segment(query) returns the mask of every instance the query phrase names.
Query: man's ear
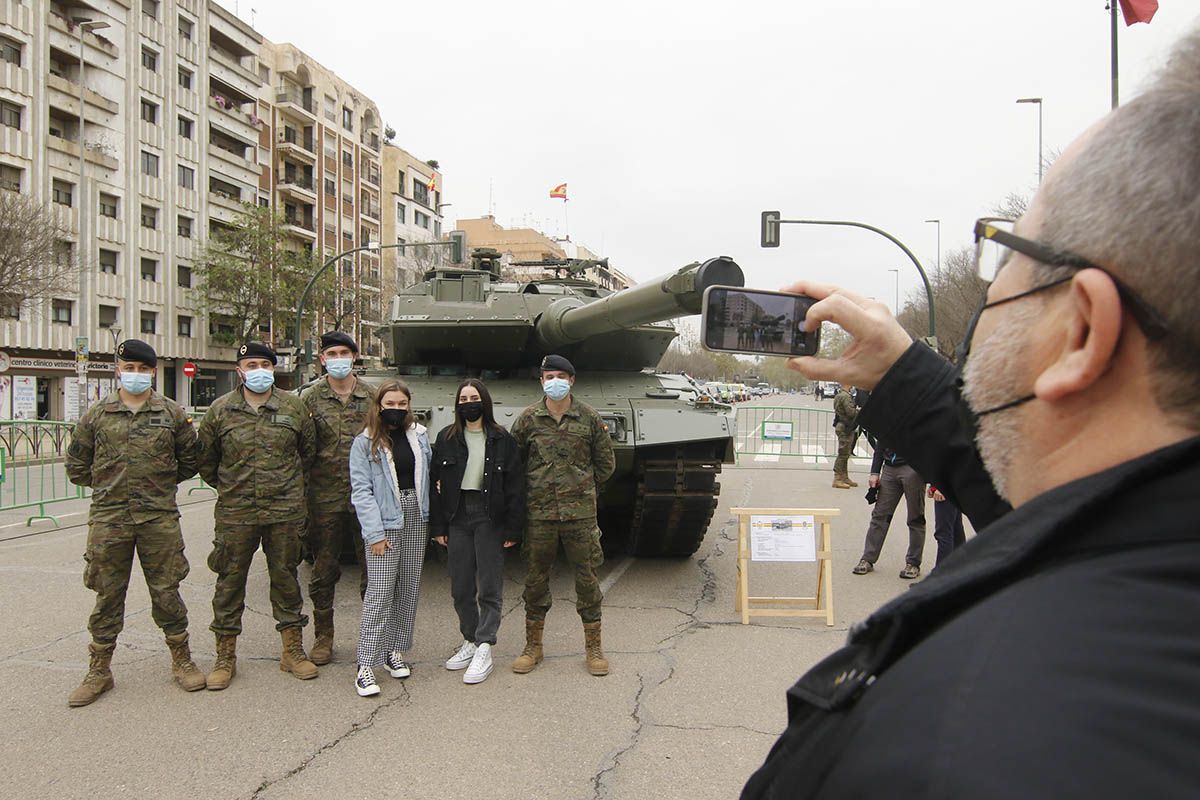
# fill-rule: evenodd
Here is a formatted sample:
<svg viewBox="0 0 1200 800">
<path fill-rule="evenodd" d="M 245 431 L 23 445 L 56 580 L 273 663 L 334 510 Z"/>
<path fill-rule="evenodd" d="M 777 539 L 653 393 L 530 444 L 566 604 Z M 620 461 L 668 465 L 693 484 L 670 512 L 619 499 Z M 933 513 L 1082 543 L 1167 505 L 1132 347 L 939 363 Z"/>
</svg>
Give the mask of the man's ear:
<svg viewBox="0 0 1200 800">
<path fill-rule="evenodd" d="M 1122 305 L 1118 289 L 1112 279 L 1099 269 L 1086 269 L 1074 276 L 1068 288 L 1069 295 L 1059 314 L 1061 318 L 1049 328 L 1060 340 L 1046 344 L 1056 355 L 1034 382 L 1034 391 L 1039 399 L 1055 402 L 1090 388 L 1108 371 L 1116 354 L 1123 320 Z"/>
</svg>

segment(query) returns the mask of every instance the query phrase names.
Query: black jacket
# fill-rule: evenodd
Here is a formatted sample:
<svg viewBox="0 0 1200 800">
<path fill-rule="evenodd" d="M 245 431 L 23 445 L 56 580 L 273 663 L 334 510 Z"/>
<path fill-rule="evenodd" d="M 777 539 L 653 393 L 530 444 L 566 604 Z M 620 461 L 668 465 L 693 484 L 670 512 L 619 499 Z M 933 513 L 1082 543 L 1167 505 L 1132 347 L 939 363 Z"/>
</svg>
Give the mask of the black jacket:
<svg viewBox="0 0 1200 800">
<path fill-rule="evenodd" d="M 1194 488 L 1200 480 L 1200 439 L 1193 438 L 1047 492 L 996 520 L 1002 506 L 953 412 L 956 395 L 944 361 L 920 344 L 906 354 L 875 391 L 867 408 L 879 433 L 908 455 L 912 464 L 962 506 L 978 527 L 996 519 L 924 580 L 852 628 L 848 644 L 805 674 L 788 692 L 789 726 L 743 792 L 742 798 L 1194 798 L 1200 786 L 1200 761 L 1194 755 L 1200 736 L 1200 639 L 1193 630 L 1200 615 L 1200 502 Z"/>
<path fill-rule="evenodd" d="M 488 515 L 498 527 L 505 540 L 520 541 L 525 527 L 526 515 L 525 493 L 526 475 L 515 439 L 506 430 L 487 428 L 484 473 L 482 490 Z M 431 537 L 447 535 L 449 523 L 458 509 L 462 481 L 468 456 L 465 436 L 451 437 L 452 426 L 448 426 L 439 433 L 433 446 L 430 470 L 430 500 L 429 529 Z"/>
</svg>

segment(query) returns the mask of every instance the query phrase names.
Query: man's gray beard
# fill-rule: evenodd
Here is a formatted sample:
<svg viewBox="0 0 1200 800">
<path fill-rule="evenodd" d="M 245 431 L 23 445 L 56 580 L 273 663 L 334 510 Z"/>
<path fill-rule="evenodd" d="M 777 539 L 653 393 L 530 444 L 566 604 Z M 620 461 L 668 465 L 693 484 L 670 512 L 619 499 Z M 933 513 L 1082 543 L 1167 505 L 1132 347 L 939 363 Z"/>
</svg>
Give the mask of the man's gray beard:
<svg viewBox="0 0 1200 800">
<path fill-rule="evenodd" d="M 1041 303 L 1025 301 L 1012 310 L 984 342 L 973 344 L 964 373 L 963 396 L 974 413 L 1008 403 L 1029 392 L 1014 386 L 1014 376 L 1019 375 L 1029 349 L 1027 336 L 1041 309 Z M 1020 408 L 1016 407 L 978 418 L 976 441 L 984 466 L 1000 496 L 1011 502 L 1008 491 L 1013 461 L 1020 451 L 1023 438 L 1020 421 Z"/>
</svg>

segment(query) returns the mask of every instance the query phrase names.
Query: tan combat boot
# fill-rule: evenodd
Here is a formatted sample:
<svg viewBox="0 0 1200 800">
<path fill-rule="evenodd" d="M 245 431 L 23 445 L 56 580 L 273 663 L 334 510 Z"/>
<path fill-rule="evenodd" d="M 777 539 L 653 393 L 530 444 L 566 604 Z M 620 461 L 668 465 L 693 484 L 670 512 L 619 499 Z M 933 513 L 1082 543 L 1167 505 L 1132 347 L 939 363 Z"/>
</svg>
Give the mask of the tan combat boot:
<svg viewBox="0 0 1200 800">
<path fill-rule="evenodd" d="M 190 692 L 200 690 L 206 687 L 205 675 L 200 671 L 192 659 L 189 646 L 189 636 L 186 631 L 180 634 L 166 636 L 166 641 L 172 656 L 172 672 L 175 682 L 186 691 Z"/>
<path fill-rule="evenodd" d="M 854 488 L 858 484 L 850 482 L 848 478 L 840 476 L 835 476 L 832 483 L 832 488 L 839 489 L 845 489 Z"/>
<path fill-rule="evenodd" d="M 310 653 L 310 659 L 313 664 L 320 666 L 326 665 L 332 661 L 334 632 L 333 619 L 333 608 L 324 610 L 314 609 L 314 618 L 315 640 Z"/>
<path fill-rule="evenodd" d="M 89 670 L 80 686 L 71 692 L 68 702 L 70 707 L 81 707 L 92 703 L 102 694 L 114 687 L 114 683 L 110 668 L 111 659 L 115 648 L 115 642 L 106 645 L 93 642 L 89 644 L 90 659 L 89 664 Z"/>
<path fill-rule="evenodd" d="M 280 661 L 280 671 L 291 672 L 297 679 L 306 680 L 318 677 L 318 669 L 309 659 L 304 650 L 302 642 L 303 629 L 299 627 L 289 627 L 280 632 L 283 645 Z"/>
<path fill-rule="evenodd" d="M 524 674 L 531 672 L 543 659 L 543 650 L 542 643 L 544 627 L 544 620 L 534 620 L 526 619 L 526 643 L 522 654 L 515 659 L 511 666 L 513 673 Z"/>
<path fill-rule="evenodd" d="M 601 621 L 590 623 L 584 623 L 585 641 L 585 656 L 588 670 L 592 676 L 606 676 L 609 671 L 609 664 L 602 651 L 601 640 Z"/>
<path fill-rule="evenodd" d="M 216 691 L 226 689 L 236 673 L 236 636 L 228 635 L 216 635 L 216 658 L 213 668 L 207 676 L 206 684 L 208 689 Z"/>
</svg>

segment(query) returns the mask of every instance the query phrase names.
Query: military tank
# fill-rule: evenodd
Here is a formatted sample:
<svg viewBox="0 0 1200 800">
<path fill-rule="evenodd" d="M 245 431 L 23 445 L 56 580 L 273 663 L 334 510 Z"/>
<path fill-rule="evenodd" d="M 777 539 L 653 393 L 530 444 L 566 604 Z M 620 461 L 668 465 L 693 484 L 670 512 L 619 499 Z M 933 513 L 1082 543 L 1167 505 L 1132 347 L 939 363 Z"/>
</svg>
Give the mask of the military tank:
<svg viewBox="0 0 1200 800">
<path fill-rule="evenodd" d="M 727 256 L 691 264 L 658 278 L 614 293 L 583 277 L 586 269 L 606 262 L 572 260 L 537 262 L 553 275 L 521 284 L 503 279 L 499 252 L 482 248 L 472 253 L 470 266 L 432 268 L 421 281 L 399 291 L 392 303 L 390 321 L 375 332 L 383 340 L 386 368 L 365 373 L 372 382 L 400 376 L 412 389 L 413 408 L 433 434 L 453 421 L 456 387 L 465 376 L 482 378 L 492 394 L 497 422 L 510 427 L 524 408 L 542 398 L 538 367 L 544 355 L 557 352 L 571 360 L 578 372 L 573 394 L 597 410 L 606 423 L 616 456 L 616 471 L 597 499 L 604 549 L 642 556 L 689 556 L 699 548 L 716 507 L 722 464 L 734 462 L 735 422 L 727 407 L 699 398 L 684 398 L 652 372 L 677 333 L 667 320 L 700 312 L 703 291 L 710 285 L 742 286 L 742 269 Z"/>
</svg>

